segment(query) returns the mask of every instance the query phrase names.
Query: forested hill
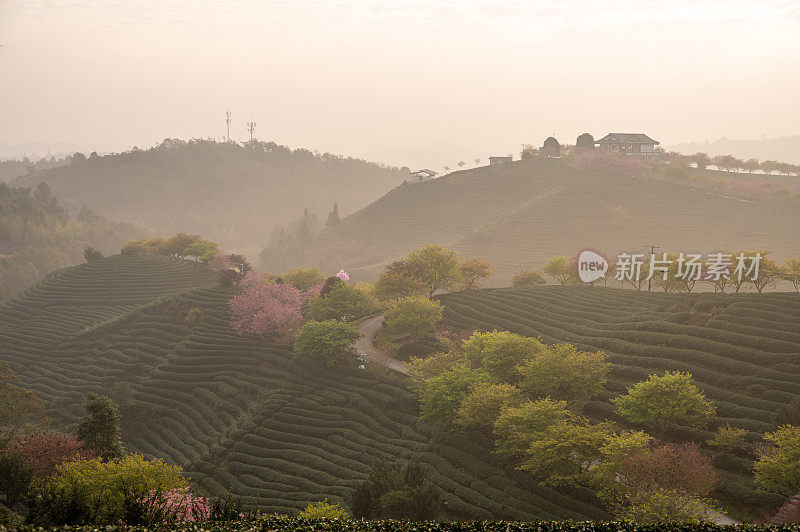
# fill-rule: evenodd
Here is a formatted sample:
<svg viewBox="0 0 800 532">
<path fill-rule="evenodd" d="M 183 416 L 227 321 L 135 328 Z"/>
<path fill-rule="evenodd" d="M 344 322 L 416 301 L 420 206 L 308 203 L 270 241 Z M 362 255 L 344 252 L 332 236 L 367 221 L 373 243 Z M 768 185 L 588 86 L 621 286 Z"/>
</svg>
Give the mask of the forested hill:
<svg viewBox="0 0 800 532">
<path fill-rule="evenodd" d="M 300 216 L 306 208 L 325 217 L 337 201 L 341 212 L 348 213 L 362 207 L 403 181 L 408 172 L 357 159 L 314 153 L 305 149 L 290 149 L 271 142 L 221 143 L 205 140 L 186 141 L 169 139 L 148 150 L 137 149 L 107 156 L 75 157 L 70 165 L 33 173 L 18 179 L 14 184 L 30 186 L 46 180 L 65 207 L 73 212 L 85 206 L 115 220 L 136 223 L 160 233 L 188 232 L 202 234 L 224 246 L 247 250 L 250 245 L 256 250 L 265 243 L 276 224 L 284 224 Z"/>
<path fill-rule="evenodd" d="M 86 209 L 82 209 L 72 217 L 65 212 L 46 185 L 37 186 L 34 192 L 27 188 L 14 188 L 0 181 L 0 299 L 10 296 L 31 285 L 55 269 L 75 265 L 83 260 L 83 249 L 92 245 L 104 254 L 117 250 L 122 243 L 132 238 L 143 236 L 144 230 L 130 224 L 115 223 Z"/>
<path fill-rule="evenodd" d="M 291 246 L 291 242 L 267 247 L 261 255 L 263 268 L 281 271 L 298 264 L 317 265 L 325 271 L 342 267 L 359 279 L 371 278 L 387 263 L 426 243 L 439 243 L 456 250 L 465 257 L 478 256 L 493 262 L 497 271 L 489 286 L 507 285 L 517 267 L 541 268 L 549 256 L 571 255 L 591 246 L 614 256 L 621 251 L 642 252 L 644 244 L 656 244 L 668 252 L 710 253 L 736 249 L 769 249 L 778 260 L 797 254 L 797 235 L 800 230 L 798 191 L 783 184 L 765 185 L 761 183 L 777 176 L 754 176 L 621 160 L 599 154 L 587 154 L 585 160 L 537 158 L 455 172 L 430 181 L 404 184 L 342 221 L 339 226 L 321 232 L 308 244 Z"/>
</svg>

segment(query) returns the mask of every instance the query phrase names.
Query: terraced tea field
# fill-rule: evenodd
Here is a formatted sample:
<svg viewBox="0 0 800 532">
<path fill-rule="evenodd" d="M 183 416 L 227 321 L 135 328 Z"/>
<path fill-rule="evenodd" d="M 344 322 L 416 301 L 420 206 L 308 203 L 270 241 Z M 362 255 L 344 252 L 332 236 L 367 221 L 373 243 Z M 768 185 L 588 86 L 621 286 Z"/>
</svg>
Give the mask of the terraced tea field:
<svg viewBox="0 0 800 532">
<path fill-rule="evenodd" d="M 417 422 L 416 402 L 399 376 L 355 370 L 335 371 L 296 363 L 286 348 L 259 339 L 240 337 L 228 326 L 227 300 L 232 292 L 215 286 L 209 273 L 188 262 L 160 258 L 114 256 L 99 262 L 58 271 L 47 280 L 0 305 L 0 359 L 8 361 L 21 380 L 44 401 L 57 426 L 65 427 L 76 423 L 85 393 L 95 391 L 122 397 L 124 440 L 130 449 L 183 465 L 201 489 L 210 493 L 231 491 L 258 502 L 265 511 L 293 513 L 315 500 L 346 501 L 351 485 L 367 475 L 376 459 L 418 459 L 430 466 L 432 479 L 441 487 L 451 515 L 459 517 L 523 519 L 599 519 L 607 516 L 584 497 L 573 498 L 531 482 L 525 474 L 500 469 L 485 445 L 435 433 Z M 201 309 L 200 319 L 191 319 L 190 309 Z"/>
<path fill-rule="evenodd" d="M 643 243 L 655 242 L 664 250 L 689 253 L 711 253 L 734 249 L 768 249 L 779 262 L 796 255 L 800 219 L 796 207 L 724 197 L 692 186 L 651 177 L 640 178 L 572 168 L 567 161 L 536 159 L 455 172 L 431 181 L 402 185 L 344 220 L 341 226 L 325 230 L 305 248 L 303 262 L 320 266 L 325 271 L 343 267 L 357 278 L 371 279 L 387 263 L 424 244 L 437 243 L 456 250 L 463 259 L 475 256 L 492 261 L 496 270 L 487 286 L 505 286 L 518 267 L 540 269 L 550 256 L 573 255 L 591 246 L 609 254 L 644 252 Z"/>
<path fill-rule="evenodd" d="M 773 429 L 773 419 L 780 406 L 800 398 L 800 297 L 795 293 L 743 294 L 706 294 L 684 295 L 640 292 L 610 288 L 545 286 L 539 287 L 491 289 L 447 294 L 439 298 L 446 305 L 445 324 L 458 329 L 508 330 L 529 336 L 537 336 L 547 343 L 571 342 L 585 349 L 604 349 L 613 365 L 606 395 L 590 402 L 584 412 L 595 419 L 616 419 L 609 400 L 625 391 L 627 386 L 647 378 L 648 374 L 670 370 L 692 372 L 701 389 L 716 405 L 718 419 L 705 431 L 673 431 L 669 436 L 677 441 L 694 440 L 704 444 L 716 427 L 727 423 L 749 431 L 747 448 L 735 454 L 714 453 L 716 464 L 724 472 L 720 495 L 741 505 L 768 506 L 780 502 L 777 498 L 755 491 L 750 474 L 753 447 L 764 433 Z"/>
</svg>

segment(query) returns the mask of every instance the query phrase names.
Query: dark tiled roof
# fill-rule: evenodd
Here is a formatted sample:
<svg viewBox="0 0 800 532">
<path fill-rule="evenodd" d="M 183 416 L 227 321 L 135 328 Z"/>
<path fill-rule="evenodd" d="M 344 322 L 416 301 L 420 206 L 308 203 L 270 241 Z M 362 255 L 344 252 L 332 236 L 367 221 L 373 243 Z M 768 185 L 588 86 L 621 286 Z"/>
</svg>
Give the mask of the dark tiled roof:
<svg viewBox="0 0 800 532">
<path fill-rule="evenodd" d="M 609 133 L 604 137 L 596 141 L 596 143 L 605 142 L 640 143 L 651 144 L 659 144 L 659 142 L 652 139 L 645 134 L 637 133 Z"/>
</svg>

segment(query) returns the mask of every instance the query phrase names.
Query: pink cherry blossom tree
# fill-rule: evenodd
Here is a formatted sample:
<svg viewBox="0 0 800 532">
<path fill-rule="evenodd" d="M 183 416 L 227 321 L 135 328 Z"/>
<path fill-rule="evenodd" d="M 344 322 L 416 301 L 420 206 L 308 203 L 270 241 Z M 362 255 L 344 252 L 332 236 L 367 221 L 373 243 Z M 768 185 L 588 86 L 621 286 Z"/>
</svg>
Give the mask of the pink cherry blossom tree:
<svg viewBox="0 0 800 532">
<path fill-rule="evenodd" d="M 219 252 L 215 257 L 209 264 L 209 265 L 213 270 L 218 271 L 233 270 L 235 269 L 235 265 L 229 253 Z"/>
<path fill-rule="evenodd" d="M 240 335 L 248 333 L 263 336 L 286 333 L 296 329 L 302 321 L 301 306 L 303 302 L 303 295 L 301 291 L 286 283 L 282 284 L 273 283 L 271 284 L 259 284 L 252 286 L 230 300 L 229 304 L 231 313 L 231 325 Z"/>
</svg>

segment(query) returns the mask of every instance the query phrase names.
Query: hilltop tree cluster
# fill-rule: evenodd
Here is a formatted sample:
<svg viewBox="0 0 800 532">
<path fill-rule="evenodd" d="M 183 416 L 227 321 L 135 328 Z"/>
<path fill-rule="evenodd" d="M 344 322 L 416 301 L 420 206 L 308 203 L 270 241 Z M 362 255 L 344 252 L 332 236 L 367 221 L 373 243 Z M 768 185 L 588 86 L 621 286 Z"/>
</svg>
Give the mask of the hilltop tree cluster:
<svg viewBox="0 0 800 532">
<path fill-rule="evenodd" d="M 19 179 L 18 183 L 30 186 L 41 181 L 48 181 L 65 205 L 76 206 L 85 205 L 113 219 L 145 225 L 159 232 L 174 228 L 187 228 L 227 247 L 242 247 L 266 241 L 273 228 L 289 220 L 306 206 L 317 212 L 328 211 L 338 201 L 337 210 L 352 210 L 368 203 L 403 181 L 405 174 L 401 169 L 355 158 L 316 152 L 302 148 L 293 149 L 270 142 L 216 142 L 210 139 L 167 139 L 150 149 L 134 148 L 125 152 L 85 156 L 76 154 L 69 164 L 50 169 L 41 168 Z M 289 268 L 288 264 L 280 267 L 268 266 L 278 272 Z M 336 190 L 336 197 L 331 197 L 331 190 Z"/>
</svg>

